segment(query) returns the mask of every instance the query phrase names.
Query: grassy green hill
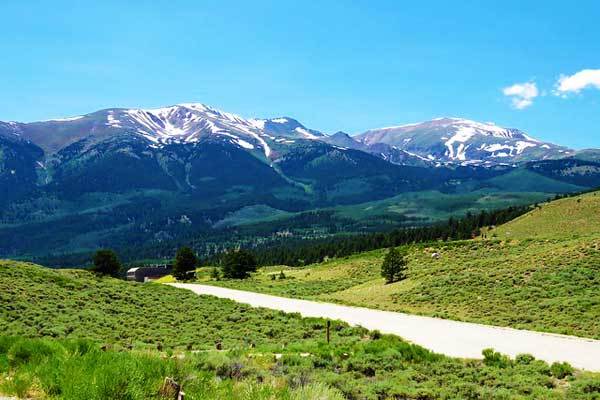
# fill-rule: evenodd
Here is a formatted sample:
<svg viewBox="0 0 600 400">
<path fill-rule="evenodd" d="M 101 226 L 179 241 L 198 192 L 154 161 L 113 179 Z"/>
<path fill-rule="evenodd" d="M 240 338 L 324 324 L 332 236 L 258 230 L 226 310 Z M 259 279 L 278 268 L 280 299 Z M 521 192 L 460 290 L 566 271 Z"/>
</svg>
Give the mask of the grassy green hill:
<svg viewBox="0 0 600 400">
<path fill-rule="evenodd" d="M 600 339 L 600 193 L 592 193 L 581 196 L 550 202 L 512 222 L 487 232 L 484 237 L 468 241 L 446 242 L 409 246 L 409 263 L 408 280 L 386 285 L 378 273 L 386 250 L 377 250 L 302 268 L 273 267 L 262 269 L 249 280 L 212 282 L 214 284 L 293 297 L 301 297 L 489 324 L 575 335 Z M 272 275 L 282 271 L 287 278 L 273 280 Z M 433 258 L 432 253 L 440 253 L 440 258 Z"/>
<path fill-rule="evenodd" d="M 3 329 L 0 339 L 0 393 L 27 398 L 62 399 L 161 399 L 160 388 L 166 376 L 183 384 L 187 399 L 287 399 L 291 400 L 326 399 L 593 399 L 600 395 L 600 375 L 570 370 L 566 365 L 552 365 L 523 356 L 513 361 L 492 352 L 482 361 L 453 359 L 435 354 L 397 338 L 334 322 L 331 345 L 324 340 L 325 321 L 254 308 L 161 285 L 128 283 L 110 278 L 99 278 L 85 271 L 51 270 L 30 264 L 5 261 L 0 263 L 0 324 Z M 222 342 L 222 350 L 215 349 L 215 342 Z"/>
<path fill-rule="evenodd" d="M 592 192 L 580 196 L 561 199 L 549 203 L 509 223 L 497 228 L 495 232 L 497 236 L 506 239 L 527 239 L 531 238 L 548 239 L 563 239 L 573 237 L 595 236 L 600 233 L 600 192 Z"/>
</svg>

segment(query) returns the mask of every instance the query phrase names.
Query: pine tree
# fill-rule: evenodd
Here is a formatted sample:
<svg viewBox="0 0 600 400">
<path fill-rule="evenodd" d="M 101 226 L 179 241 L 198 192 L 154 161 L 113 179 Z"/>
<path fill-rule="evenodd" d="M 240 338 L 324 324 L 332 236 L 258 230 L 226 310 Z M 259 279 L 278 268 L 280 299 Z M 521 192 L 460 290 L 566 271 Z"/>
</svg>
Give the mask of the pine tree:
<svg viewBox="0 0 600 400">
<path fill-rule="evenodd" d="M 174 263 L 173 272 L 173 276 L 179 280 L 186 279 L 189 271 L 194 271 L 198 263 L 198 259 L 190 247 L 181 247 L 177 252 Z"/>
<path fill-rule="evenodd" d="M 399 250 L 393 247 L 389 249 L 389 250 L 384 259 L 381 269 L 381 275 L 386 279 L 386 283 L 391 283 L 399 281 L 406 279 L 407 263 L 406 256 L 406 252 L 403 250 Z"/>
<path fill-rule="evenodd" d="M 233 279 L 244 279 L 248 277 L 250 273 L 257 270 L 258 266 L 256 259 L 252 253 L 246 250 L 241 249 L 236 251 L 231 251 L 226 254 L 223 259 L 223 265 L 222 270 L 224 278 Z"/>
<path fill-rule="evenodd" d="M 100 274 L 105 275 L 109 275 L 114 277 L 118 276 L 120 271 L 122 267 L 120 262 L 116 254 L 113 250 L 107 249 L 101 249 L 96 252 L 93 257 L 93 271 Z"/>
</svg>

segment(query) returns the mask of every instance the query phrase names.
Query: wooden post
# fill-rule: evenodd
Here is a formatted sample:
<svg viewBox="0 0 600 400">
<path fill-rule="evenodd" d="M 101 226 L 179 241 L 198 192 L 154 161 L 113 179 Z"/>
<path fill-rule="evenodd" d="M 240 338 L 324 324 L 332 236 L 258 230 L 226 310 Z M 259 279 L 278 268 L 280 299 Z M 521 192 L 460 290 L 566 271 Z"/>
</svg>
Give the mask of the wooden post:
<svg viewBox="0 0 600 400">
<path fill-rule="evenodd" d="M 184 394 L 180 385 L 173 379 L 167 376 L 164 381 L 163 385 L 160 391 L 160 395 L 164 398 L 169 398 L 175 400 L 184 400 Z"/>
<path fill-rule="evenodd" d="M 329 345 L 330 341 L 330 333 L 331 321 L 329 320 L 327 320 L 326 331 L 327 342 Z"/>
</svg>

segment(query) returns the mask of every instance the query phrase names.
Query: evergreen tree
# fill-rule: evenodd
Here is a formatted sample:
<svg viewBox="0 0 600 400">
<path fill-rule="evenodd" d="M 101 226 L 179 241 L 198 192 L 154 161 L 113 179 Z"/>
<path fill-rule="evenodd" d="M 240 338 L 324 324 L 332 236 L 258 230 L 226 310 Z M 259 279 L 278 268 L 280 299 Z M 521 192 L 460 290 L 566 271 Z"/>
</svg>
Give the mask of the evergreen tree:
<svg viewBox="0 0 600 400">
<path fill-rule="evenodd" d="M 219 268 L 215 267 L 211 269 L 211 271 L 210 275 L 211 279 L 216 280 L 214 281 L 219 281 L 221 277 L 221 274 Z"/>
<path fill-rule="evenodd" d="M 116 254 L 113 250 L 107 249 L 101 249 L 96 252 L 93 257 L 93 271 L 102 275 L 107 275 L 115 277 L 119 275 L 122 267 L 120 262 Z"/>
<path fill-rule="evenodd" d="M 179 280 L 187 279 L 188 272 L 195 270 L 198 260 L 191 248 L 187 247 L 181 247 L 177 252 L 174 263 L 173 270 L 173 276 Z"/>
<path fill-rule="evenodd" d="M 243 250 L 231 251 L 224 255 L 222 271 L 225 278 L 234 279 L 244 279 L 248 277 L 250 273 L 257 270 L 258 266 L 257 260 L 251 252 L 241 249 Z"/>
<path fill-rule="evenodd" d="M 406 252 L 403 250 L 399 250 L 394 247 L 390 248 L 383 261 L 381 269 L 381 275 L 386 279 L 386 283 L 391 283 L 399 281 L 406 279 L 407 263 L 406 256 Z"/>
</svg>

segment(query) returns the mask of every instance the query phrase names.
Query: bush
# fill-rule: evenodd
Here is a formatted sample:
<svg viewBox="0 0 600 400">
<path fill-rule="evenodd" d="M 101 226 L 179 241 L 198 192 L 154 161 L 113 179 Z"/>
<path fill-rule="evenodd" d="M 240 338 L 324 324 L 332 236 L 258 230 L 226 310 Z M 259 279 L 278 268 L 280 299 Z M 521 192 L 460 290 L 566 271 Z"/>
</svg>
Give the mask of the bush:
<svg viewBox="0 0 600 400">
<path fill-rule="evenodd" d="M 113 250 L 107 249 L 101 249 L 96 252 L 93 257 L 93 270 L 97 273 L 103 275 L 107 275 L 115 277 L 118 276 L 121 270 L 122 266 L 116 254 Z"/>
<path fill-rule="evenodd" d="M 496 352 L 492 349 L 483 349 L 482 353 L 484 357 L 484 361 L 483 361 L 485 365 L 490 366 L 501 368 L 505 368 L 511 366 L 511 361 L 509 357 L 502 354 L 498 352 Z"/>
<path fill-rule="evenodd" d="M 223 263 L 223 277 L 230 279 L 244 279 L 248 277 L 251 272 L 255 272 L 257 270 L 258 266 L 256 259 L 252 253 L 246 250 L 239 250 L 237 251 L 230 251 L 224 256 Z"/>
<path fill-rule="evenodd" d="M 524 365 L 528 365 L 532 363 L 535 359 L 535 357 L 533 355 L 529 354 L 518 354 L 515 359 L 515 362 L 518 364 Z"/>
<path fill-rule="evenodd" d="M 558 379 L 564 379 L 565 377 L 573 375 L 574 370 L 573 368 L 569 363 L 565 362 L 562 363 L 556 362 L 551 365 L 550 370 L 552 375 Z"/>
<path fill-rule="evenodd" d="M 400 251 L 393 247 L 389 249 L 389 250 L 384 259 L 383 263 L 381 267 L 381 275 L 386 279 L 386 283 L 391 283 L 399 281 L 406 279 L 407 264 L 406 255 L 406 251 Z"/>
<path fill-rule="evenodd" d="M 211 269 L 210 276 L 212 280 L 219 281 L 221 278 L 221 274 L 219 268 L 215 267 Z"/>
</svg>

